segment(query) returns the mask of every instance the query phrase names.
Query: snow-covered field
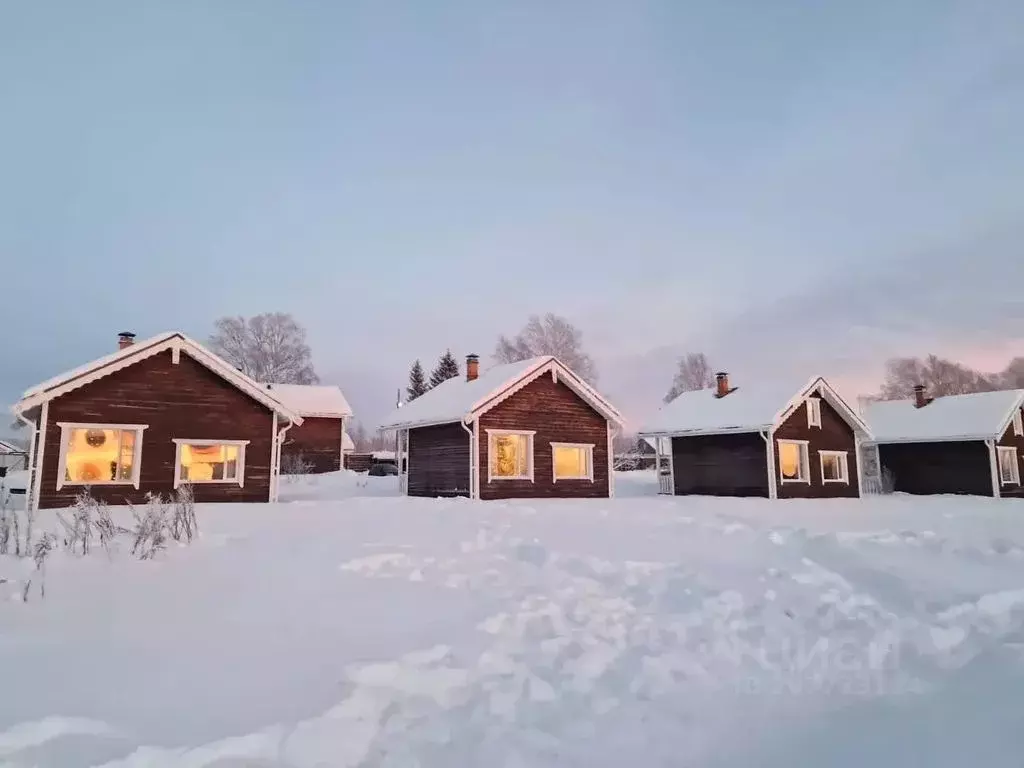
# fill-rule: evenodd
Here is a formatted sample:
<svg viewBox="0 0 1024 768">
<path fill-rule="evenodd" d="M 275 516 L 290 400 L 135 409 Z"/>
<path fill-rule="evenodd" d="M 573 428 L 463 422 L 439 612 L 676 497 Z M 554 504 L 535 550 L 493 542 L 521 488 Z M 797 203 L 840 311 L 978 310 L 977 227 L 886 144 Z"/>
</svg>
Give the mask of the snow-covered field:
<svg viewBox="0 0 1024 768">
<path fill-rule="evenodd" d="M 614 501 L 486 502 L 395 498 L 395 478 L 354 479 L 348 473 L 285 483 L 283 504 L 200 507 L 201 540 L 144 562 L 119 554 L 55 555 L 48 566 L 46 599 L 20 603 L 0 592 L 0 766 L 449 766 L 900 766 L 1017 766 L 1024 764 L 1024 502 L 963 498 L 896 498 L 819 502 L 656 497 L 649 474 L 619 475 Z M 14 575 L 28 565 L 7 560 L 0 569 Z"/>
</svg>

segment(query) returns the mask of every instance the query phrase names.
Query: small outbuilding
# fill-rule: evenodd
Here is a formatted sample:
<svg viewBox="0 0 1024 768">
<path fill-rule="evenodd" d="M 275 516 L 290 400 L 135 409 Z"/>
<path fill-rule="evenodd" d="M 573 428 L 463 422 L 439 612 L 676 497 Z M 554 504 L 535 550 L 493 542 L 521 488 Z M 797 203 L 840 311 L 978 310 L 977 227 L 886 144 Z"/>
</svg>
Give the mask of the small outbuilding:
<svg viewBox="0 0 1024 768">
<path fill-rule="evenodd" d="M 801 387 L 730 386 L 728 373 L 716 373 L 716 387 L 683 393 L 659 410 L 641 429 L 639 433 L 656 447 L 664 492 L 680 495 L 746 496 L 773 498 L 802 498 L 855 497 L 862 495 L 858 456 L 859 443 L 866 437 L 866 425 L 823 378 L 815 377 Z"/>
<path fill-rule="evenodd" d="M 917 385 L 912 399 L 867 402 L 864 412 L 883 477 L 891 490 L 913 494 L 961 494 L 1015 497 L 1024 497 L 1021 463 L 1024 455 L 1024 392 L 1019 389 L 945 396 L 933 398 L 927 396 L 924 385 Z"/>
<path fill-rule="evenodd" d="M 281 446 L 288 428 L 302 424 L 302 418 L 277 400 L 266 388 L 181 332 L 168 332 L 137 343 L 132 333 L 120 333 L 117 351 L 28 389 L 12 411 L 30 429 L 28 503 L 33 508 L 67 507 L 84 488 L 94 497 L 111 504 L 144 503 L 149 493 L 168 495 L 185 482 L 192 486 L 196 501 L 266 502 L 276 500 Z"/>
<path fill-rule="evenodd" d="M 602 395 L 552 355 L 492 367 L 480 374 L 478 357 L 470 354 L 466 362 L 466 377 L 449 379 L 394 411 L 380 428 L 398 432 L 400 487 L 410 496 L 464 496 L 478 499 L 588 497 L 610 497 L 613 493 L 612 436 L 622 425 L 622 416 Z"/>
<path fill-rule="evenodd" d="M 285 474 L 298 472 L 314 474 L 338 471 L 342 468 L 345 449 L 345 428 L 352 411 L 341 389 L 334 385 L 274 384 L 265 385 L 276 399 L 302 418 L 302 423 L 288 430 L 282 448 L 282 470 Z"/>
</svg>

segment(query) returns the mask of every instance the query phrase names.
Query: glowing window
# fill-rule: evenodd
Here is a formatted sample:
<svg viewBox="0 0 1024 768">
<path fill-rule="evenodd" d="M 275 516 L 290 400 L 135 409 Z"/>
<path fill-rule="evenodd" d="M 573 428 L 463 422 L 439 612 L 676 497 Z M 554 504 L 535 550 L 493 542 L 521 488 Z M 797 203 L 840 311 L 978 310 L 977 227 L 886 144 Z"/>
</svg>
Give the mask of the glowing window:
<svg viewBox="0 0 1024 768">
<path fill-rule="evenodd" d="M 593 481 L 593 444 L 586 444 L 552 443 L 553 477 L 554 481 L 573 479 Z"/>
<path fill-rule="evenodd" d="M 807 442 L 778 440 L 778 461 L 782 483 L 791 482 L 800 482 L 809 483 L 808 458 Z"/>
<path fill-rule="evenodd" d="M 488 453 L 489 457 L 488 480 L 533 480 L 533 432 L 522 432 L 498 430 L 488 430 Z"/>
<path fill-rule="evenodd" d="M 57 422 L 62 431 L 57 482 L 57 490 L 66 485 L 132 485 L 138 488 L 141 459 L 142 434 L 147 425 L 130 425 L 86 424 Z"/>
<path fill-rule="evenodd" d="M 244 481 L 245 446 L 248 441 L 224 441 L 176 439 L 177 451 L 175 473 L 175 487 L 184 482 L 195 484 L 208 483 L 232 483 L 243 487 Z"/>
</svg>

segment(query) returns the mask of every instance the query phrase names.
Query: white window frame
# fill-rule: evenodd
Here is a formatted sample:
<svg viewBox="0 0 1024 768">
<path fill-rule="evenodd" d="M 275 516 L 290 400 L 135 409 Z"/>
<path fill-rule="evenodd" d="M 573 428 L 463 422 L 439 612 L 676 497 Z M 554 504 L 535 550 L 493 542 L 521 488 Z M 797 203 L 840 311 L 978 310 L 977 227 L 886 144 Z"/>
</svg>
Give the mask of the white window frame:
<svg viewBox="0 0 1024 768">
<path fill-rule="evenodd" d="M 1024 435 L 1024 420 L 1022 420 L 1022 413 L 1020 409 L 1017 409 L 1014 414 L 1012 421 L 1013 425 L 1013 432 L 1014 436 L 1020 436 Z"/>
<path fill-rule="evenodd" d="M 552 482 L 555 483 L 559 480 L 566 481 L 585 481 L 594 482 L 594 450 L 595 444 L 590 444 L 563 442 L 550 442 L 552 454 Z M 564 448 L 583 449 L 586 455 L 587 471 L 585 475 L 561 477 L 557 476 L 555 454 L 555 448 Z"/>
<path fill-rule="evenodd" d="M 808 426 L 811 427 L 821 428 L 821 400 L 817 397 L 808 397 L 806 401 L 807 407 Z"/>
<path fill-rule="evenodd" d="M 997 446 L 997 470 L 999 477 L 1000 485 L 1020 485 L 1020 467 L 1018 461 L 1018 452 L 1016 447 L 1006 446 Z M 1001 457 L 1004 454 L 1012 455 L 1013 460 L 1011 464 L 1012 468 L 1012 479 L 1006 481 L 1003 477 Z"/>
<path fill-rule="evenodd" d="M 805 440 L 777 439 L 776 461 L 778 465 L 778 472 L 781 484 L 811 484 L 811 476 L 809 458 L 809 441 Z M 800 466 L 803 470 L 801 478 L 788 478 L 784 477 L 782 469 L 781 452 L 781 446 L 786 444 L 792 444 L 798 446 L 800 457 Z"/>
<path fill-rule="evenodd" d="M 525 481 L 534 482 L 535 457 L 534 442 L 535 430 L 509 429 L 486 429 L 488 444 L 488 453 L 487 457 L 488 467 L 488 483 L 495 481 Z M 527 449 L 526 463 L 528 471 L 526 475 L 505 476 L 493 475 L 493 458 L 496 445 L 496 438 L 500 436 L 512 436 L 510 435 L 527 437 Z"/>
<path fill-rule="evenodd" d="M 821 473 L 822 484 L 844 484 L 849 485 L 848 452 L 835 450 L 818 450 Z M 824 468 L 825 464 L 823 460 L 827 457 L 837 457 L 840 461 L 841 477 L 837 479 L 832 479 L 826 478 Z"/>
<path fill-rule="evenodd" d="M 149 427 L 144 424 L 79 423 L 75 422 L 56 422 L 61 431 L 59 456 L 56 486 L 57 491 L 67 486 L 132 486 L 139 490 L 142 458 L 143 431 Z M 132 477 L 128 480 L 108 480 L 84 482 L 65 480 L 68 449 L 68 439 L 70 431 L 76 429 L 85 429 L 131 431 L 135 432 L 135 439 L 132 472 Z"/>
<path fill-rule="evenodd" d="M 197 439 L 175 438 L 171 441 L 175 443 L 175 460 L 173 488 L 177 489 L 182 484 L 187 482 L 192 485 L 204 484 L 227 484 L 236 485 L 240 488 L 244 487 L 246 456 L 246 447 L 250 441 L 246 440 L 214 439 Z M 237 478 L 227 479 L 221 479 L 199 480 L 182 478 L 181 446 L 186 444 L 197 446 L 239 446 L 239 452 L 237 472 Z"/>
</svg>

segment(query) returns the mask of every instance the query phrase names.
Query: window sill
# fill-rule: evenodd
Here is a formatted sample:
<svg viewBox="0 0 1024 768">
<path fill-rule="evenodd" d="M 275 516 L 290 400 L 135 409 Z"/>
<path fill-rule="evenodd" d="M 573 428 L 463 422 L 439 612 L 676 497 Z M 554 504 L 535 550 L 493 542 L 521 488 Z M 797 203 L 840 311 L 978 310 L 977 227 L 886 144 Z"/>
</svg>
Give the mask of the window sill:
<svg viewBox="0 0 1024 768">
<path fill-rule="evenodd" d="M 191 480 L 182 478 L 178 480 L 178 485 L 186 484 L 193 485 L 218 484 L 224 484 L 235 485 L 242 488 L 244 483 L 236 479 L 220 480 Z"/>
<path fill-rule="evenodd" d="M 784 478 L 780 480 L 782 484 L 803 484 L 810 485 L 810 479 L 786 479 Z"/>
<path fill-rule="evenodd" d="M 528 476 L 494 476 L 488 478 L 488 483 L 498 481 L 524 481 L 533 482 L 533 478 Z"/>
<path fill-rule="evenodd" d="M 556 483 L 560 481 L 565 482 L 569 481 L 574 482 L 588 482 L 593 483 L 594 481 L 593 477 L 582 476 L 577 477 L 561 477 L 553 478 L 552 482 Z"/>
<path fill-rule="evenodd" d="M 101 481 L 79 482 L 64 482 L 56 485 L 57 490 L 69 487 L 83 487 L 106 486 L 130 486 L 139 489 L 139 483 L 133 480 L 127 480 L 123 481 Z"/>
<path fill-rule="evenodd" d="M 840 484 L 849 485 L 849 480 L 835 480 L 823 479 L 823 484 Z"/>
</svg>

